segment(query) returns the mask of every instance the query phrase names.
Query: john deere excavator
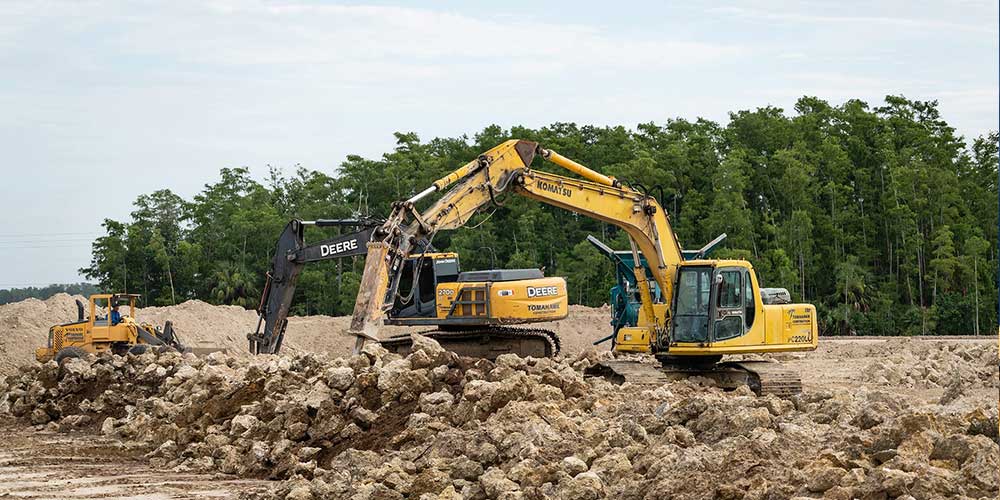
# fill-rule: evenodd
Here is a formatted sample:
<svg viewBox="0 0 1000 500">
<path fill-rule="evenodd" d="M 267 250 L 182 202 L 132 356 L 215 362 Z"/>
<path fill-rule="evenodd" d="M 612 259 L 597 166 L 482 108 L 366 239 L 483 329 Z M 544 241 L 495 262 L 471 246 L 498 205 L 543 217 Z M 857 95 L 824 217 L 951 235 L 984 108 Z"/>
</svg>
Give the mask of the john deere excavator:
<svg viewBox="0 0 1000 500">
<path fill-rule="evenodd" d="M 617 352 L 654 354 L 664 368 L 652 369 L 649 364 L 618 360 L 601 366 L 603 376 L 640 383 L 657 382 L 673 375 L 697 374 L 713 378 L 722 385 L 746 384 L 759 393 L 791 394 L 802 390 L 798 375 L 770 362 L 720 362 L 723 355 L 815 350 L 818 342 L 815 306 L 808 304 L 763 304 L 756 274 L 748 261 L 697 258 L 686 261 L 664 210 L 655 198 L 527 140 L 511 140 L 489 150 L 409 199 L 394 203 L 391 213 L 367 245 L 366 263 L 349 331 L 358 337 L 357 349 L 367 340 L 380 341 L 378 334 L 386 312 L 392 310 L 410 255 L 419 251 L 419 242 L 431 239 L 436 232 L 465 226 L 474 213 L 509 192 L 612 224 L 629 235 L 636 288 L 641 308 L 634 325 L 622 326 L 616 334 L 614 348 Z M 531 169 L 537 155 L 580 176 L 583 180 Z M 452 186 L 422 213 L 414 207 L 419 199 Z M 654 299 L 650 279 L 660 290 L 659 300 Z M 650 272 L 641 265 L 644 258 Z"/>
<path fill-rule="evenodd" d="M 553 332 L 542 329 L 510 326 L 563 319 L 567 316 L 568 308 L 565 279 L 557 277 L 545 277 L 540 269 L 508 269 L 460 272 L 459 254 L 451 252 L 434 252 L 428 240 L 419 240 L 415 246 L 419 249 L 398 262 L 395 288 L 404 292 L 395 295 L 389 303 L 385 323 L 420 328 L 422 334 L 434 338 L 443 346 L 461 355 L 494 359 L 505 352 L 537 357 L 555 356 L 559 351 L 559 339 Z M 367 243 L 386 237 L 381 222 L 370 219 L 322 219 L 314 221 L 291 220 L 280 236 L 258 309 L 259 319 L 255 332 L 248 334 L 250 352 L 258 354 L 274 354 L 280 352 L 298 276 L 305 264 L 365 254 Z M 321 227 L 353 227 L 361 230 L 307 245 L 304 240 L 304 227 L 310 225 Z M 385 347 L 399 353 L 407 353 L 411 344 L 409 334 L 381 341 Z"/>
</svg>

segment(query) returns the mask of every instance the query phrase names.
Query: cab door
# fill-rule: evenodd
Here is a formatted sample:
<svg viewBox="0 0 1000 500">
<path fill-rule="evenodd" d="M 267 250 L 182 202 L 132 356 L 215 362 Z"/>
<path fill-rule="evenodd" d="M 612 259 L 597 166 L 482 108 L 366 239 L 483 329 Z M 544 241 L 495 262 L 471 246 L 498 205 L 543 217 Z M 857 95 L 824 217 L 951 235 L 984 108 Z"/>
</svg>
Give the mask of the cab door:
<svg viewBox="0 0 1000 500">
<path fill-rule="evenodd" d="M 741 268 L 719 268 L 716 273 L 715 284 L 715 309 L 713 321 L 713 341 L 723 341 L 745 335 L 745 308 L 744 304 L 746 289 L 744 281 L 745 274 Z"/>
</svg>

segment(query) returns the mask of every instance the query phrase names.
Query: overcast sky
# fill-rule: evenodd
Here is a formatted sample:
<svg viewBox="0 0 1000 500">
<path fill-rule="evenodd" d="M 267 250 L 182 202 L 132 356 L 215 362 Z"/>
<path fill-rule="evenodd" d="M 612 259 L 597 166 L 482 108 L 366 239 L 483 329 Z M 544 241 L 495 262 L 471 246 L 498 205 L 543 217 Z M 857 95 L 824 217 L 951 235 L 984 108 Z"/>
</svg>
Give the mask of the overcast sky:
<svg viewBox="0 0 1000 500">
<path fill-rule="evenodd" d="M 998 129 L 998 9 L 996 1 L 900 2 L 547 2 L 508 0 L 502 2 L 338 3 L 317 1 L 67 2 L 21 0 L 0 3 L 0 146 L 3 178 L 0 189 L 0 288 L 80 281 L 76 270 L 89 262 L 90 243 L 104 218 L 125 219 L 136 196 L 164 187 L 190 198 L 223 167 L 246 166 L 262 178 L 268 164 L 288 168 L 296 164 L 330 173 L 349 154 L 377 156 L 393 147 L 393 131 L 416 131 L 423 139 L 474 133 L 490 124 L 540 126 L 557 121 L 609 125 L 703 117 L 726 123 L 728 111 L 774 105 L 789 109 L 800 95 L 815 95 L 837 104 L 854 96 L 877 104 L 886 93 L 939 102 L 944 117 L 968 138 Z"/>
</svg>

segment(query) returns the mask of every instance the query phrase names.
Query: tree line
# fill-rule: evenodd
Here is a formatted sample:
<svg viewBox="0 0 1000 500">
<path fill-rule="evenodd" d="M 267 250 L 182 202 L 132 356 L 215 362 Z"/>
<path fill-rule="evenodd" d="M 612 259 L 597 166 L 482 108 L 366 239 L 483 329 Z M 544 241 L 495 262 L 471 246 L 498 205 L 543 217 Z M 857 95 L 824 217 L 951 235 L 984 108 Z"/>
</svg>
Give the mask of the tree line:
<svg viewBox="0 0 1000 500">
<path fill-rule="evenodd" d="M 31 286 L 20 288 L 0 289 L 0 305 L 25 300 L 29 298 L 47 299 L 58 293 L 67 293 L 71 295 L 79 295 L 88 296 L 92 294 L 99 293 L 99 288 L 95 285 L 91 283 L 77 283 L 73 284 L 54 284 L 41 287 Z"/>
<path fill-rule="evenodd" d="M 764 286 L 787 287 L 795 300 L 817 304 L 823 334 L 901 335 L 990 333 L 997 326 L 997 131 L 966 141 L 940 115 L 936 102 L 889 96 L 876 107 L 855 99 L 836 106 L 815 97 L 799 98 L 792 114 L 774 106 L 733 112 L 726 126 L 704 119 L 641 124 L 634 129 L 557 123 L 540 128 L 489 126 L 474 135 L 423 141 L 412 133 L 396 133 L 396 148 L 376 159 L 350 155 L 335 169 L 320 171 L 301 168 L 290 174 L 272 168 L 265 181 L 254 180 L 246 168 L 222 168 L 218 180 L 187 201 L 166 188 L 137 198 L 129 221 L 104 220 L 105 234 L 93 242 L 92 262 L 80 272 L 107 290 L 142 293 L 149 304 L 170 304 L 196 298 L 214 303 L 256 307 L 278 235 L 288 220 L 387 215 L 392 201 L 408 198 L 489 148 L 513 137 L 536 141 L 590 167 L 632 183 L 660 199 L 684 248 L 698 248 L 723 232 L 729 237 L 715 256 L 745 258 L 754 265 Z M 437 234 L 432 244 L 439 249 L 460 252 L 462 269 L 542 267 L 567 279 L 571 302 L 594 306 L 607 302 L 614 277 L 612 265 L 584 241 L 590 233 L 619 249 L 628 249 L 626 235 L 613 226 L 515 196 L 506 196 L 501 206 L 489 207 L 459 231 Z M 351 314 L 363 264 L 362 258 L 308 265 L 300 277 L 293 314 Z M 309 227 L 307 242 L 330 237 L 337 232 Z M 532 168 L 559 170 L 537 158 Z"/>
</svg>

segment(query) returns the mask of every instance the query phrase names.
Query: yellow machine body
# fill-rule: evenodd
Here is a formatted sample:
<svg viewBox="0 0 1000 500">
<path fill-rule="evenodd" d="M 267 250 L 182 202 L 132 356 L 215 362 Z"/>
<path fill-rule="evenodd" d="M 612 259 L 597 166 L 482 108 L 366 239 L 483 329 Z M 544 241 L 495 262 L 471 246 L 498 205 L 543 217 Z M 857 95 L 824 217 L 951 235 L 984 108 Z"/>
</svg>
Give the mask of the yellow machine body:
<svg viewBox="0 0 1000 500">
<path fill-rule="evenodd" d="M 397 299 L 386 320 L 387 324 L 406 325 L 464 326 L 509 325 L 559 320 L 568 316 L 568 297 L 565 280 L 560 277 L 544 277 L 541 271 L 533 269 L 476 271 L 459 273 L 458 254 L 451 252 L 420 253 L 408 259 L 401 274 L 400 289 L 405 291 L 406 299 Z"/>
<path fill-rule="evenodd" d="M 737 260 L 696 260 L 686 261 L 677 275 L 682 276 L 685 269 L 708 269 L 713 278 L 708 282 L 716 284 L 704 305 L 708 327 L 704 341 L 677 339 L 679 316 L 675 314 L 672 329 L 674 335 L 667 351 L 676 356 L 696 356 L 815 350 L 818 344 L 817 314 L 813 304 L 764 304 L 753 268 L 748 262 Z M 618 332 L 615 349 L 624 352 L 651 352 L 656 342 L 654 323 L 640 314 L 638 325 L 634 327 L 623 327 Z M 741 293 L 729 297 L 729 307 L 720 307 L 719 284 L 715 277 L 721 277 L 721 271 L 737 274 Z M 675 287 L 675 303 L 682 298 L 684 283 L 677 283 Z M 719 334 L 721 322 L 736 325 L 723 335 Z M 665 316 L 658 310 L 667 308 L 667 304 L 654 304 L 655 316 Z"/>
<path fill-rule="evenodd" d="M 134 294 L 96 294 L 89 297 L 89 316 L 84 318 L 84 306 L 78 301 L 79 312 L 78 321 L 52 326 L 49 331 L 47 346 L 36 349 L 35 356 L 39 362 L 46 362 L 55 358 L 60 351 L 67 348 L 75 348 L 87 353 L 96 354 L 111 350 L 123 355 L 131 346 L 147 343 L 140 330 L 143 329 L 147 332 L 160 332 L 153 325 L 135 321 L 136 300 L 139 296 Z M 114 304 L 122 305 L 128 303 L 128 314 L 122 313 L 120 322 L 112 326 L 110 317 L 111 309 Z M 104 313 L 103 318 L 98 313 Z"/>
<path fill-rule="evenodd" d="M 817 319 L 814 305 L 765 303 L 752 264 L 742 260 L 686 260 L 668 217 L 657 199 L 529 141 L 511 140 L 490 149 L 411 198 L 394 204 L 393 211 L 379 230 L 393 258 L 386 259 L 370 247 L 363 283 L 371 283 L 374 291 L 359 294 L 350 331 L 359 335 L 377 329 L 377 319 L 367 312 L 380 308 L 387 287 L 377 288 L 377 275 L 394 275 L 399 268 L 398 261 L 413 256 L 415 243 L 439 231 L 462 228 L 477 211 L 495 202 L 501 193 L 511 193 L 617 226 L 628 235 L 635 264 L 644 258 L 650 275 L 641 264 L 635 267 L 635 290 L 640 307 L 637 325 L 619 329 L 614 349 L 629 352 L 651 352 L 658 356 L 713 357 L 729 354 L 814 350 L 817 346 Z M 537 155 L 584 178 L 572 178 L 531 168 Z M 418 212 L 414 204 L 429 194 L 444 191 L 427 209 Z M 651 281 L 656 283 L 661 299 L 653 299 Z M 452 293 L 458 293 L 458 288 L 444 288 Z M 512 309 L 512 315 L 524 314 Z"/>
<path fill-rule="evenodd" d="M 439 284 L 437 288 L 437 315 L 438 319 L 461 318 L 489 318 L 497 323 L 510 324 L 557 320 L 565 318 L 568 314 L 568 303 L 565 280 L 558 277 L 541 278 L 500 282 L 460 282 Z"/>
<path fill-rule="evenodd" d="M 135 296 L 104 294 L 95 294 L 89 298 L 89 317 L 84 320 L 81 316 L 76 322 L 52 326 L 49 331 L 47 346 L 36 350 L 36 359 L 41 362 L 50 361 L 62 348 L 75 347 L 89 353 L 99 353 L 110 349 L 113 344 L 117 342 L 135 344 L 137 340 L 137 331 L 134 319 L 135 311 Z M 122 314 L 122 321 L 112 327 L 109 317 L 112 301 L 129 298 L 129 314 Z M 103 319 L 98 317 L 98 306 L 106 310 Z"/>
</svg>

